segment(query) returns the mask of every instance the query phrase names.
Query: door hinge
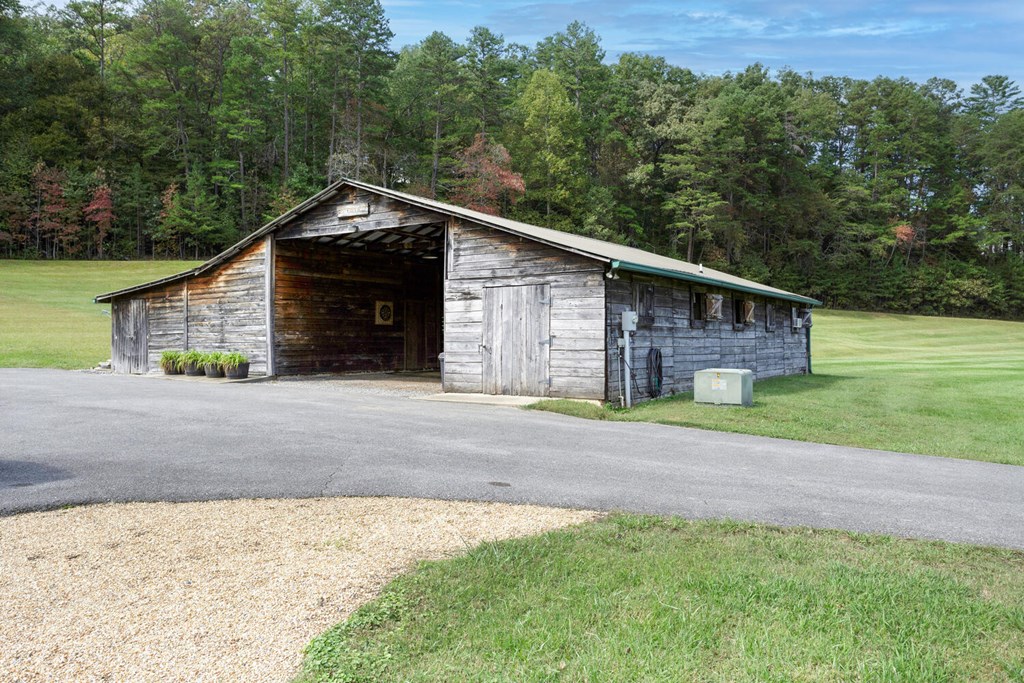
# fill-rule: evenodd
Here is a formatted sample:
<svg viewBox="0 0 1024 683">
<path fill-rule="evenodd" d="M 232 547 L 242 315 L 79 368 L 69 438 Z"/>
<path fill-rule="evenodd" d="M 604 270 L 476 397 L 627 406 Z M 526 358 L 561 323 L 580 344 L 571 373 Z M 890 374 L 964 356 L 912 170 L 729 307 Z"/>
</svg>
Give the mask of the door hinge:
<svg viewBox="0 0 1024 683">
<path fill-rule="evenodd" d="M 539 341 L 539 344 L 544 345 L 548 345 L 552 344 L 553 338 L 549 337 L 550 338 L 544 339 Z"/>
</svg>

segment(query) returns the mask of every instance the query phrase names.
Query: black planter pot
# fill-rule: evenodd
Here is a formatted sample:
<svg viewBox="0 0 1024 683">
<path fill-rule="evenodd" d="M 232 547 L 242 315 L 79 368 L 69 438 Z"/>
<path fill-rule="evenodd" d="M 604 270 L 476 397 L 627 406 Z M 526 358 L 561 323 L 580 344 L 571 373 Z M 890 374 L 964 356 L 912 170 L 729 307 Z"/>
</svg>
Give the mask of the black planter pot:
<svg viewBox="0 0 1024 683">
<path fill-rule="evenodd" d="M 200 376 L 205 376 L 205 370 L 203 366 L 188 362 L 186 362 L 184 366 L 184 375 L 193 377 Z"/>
<path fill-rule="evenodd" d="M 224 371 L 219 364 L 211 363 L 204 366 L 205 375 L 210 378 L 220 378 L 225 376 Z"/>
<path fill-rule="evenodd" d="M 162 368 L 165 375 L 178 375 L 182 374 L 182 370 L 175 366 L 176 367 L 164 367 Z"/>
<path fill-rule="evenodd" d="M 248 377 L 250 363 L 246 362 L 247 363 L 242 363 L 235 367 L 229 367 L 225 368 L 226 376 L 230 379 L 244 379 Z"/>
</svg>

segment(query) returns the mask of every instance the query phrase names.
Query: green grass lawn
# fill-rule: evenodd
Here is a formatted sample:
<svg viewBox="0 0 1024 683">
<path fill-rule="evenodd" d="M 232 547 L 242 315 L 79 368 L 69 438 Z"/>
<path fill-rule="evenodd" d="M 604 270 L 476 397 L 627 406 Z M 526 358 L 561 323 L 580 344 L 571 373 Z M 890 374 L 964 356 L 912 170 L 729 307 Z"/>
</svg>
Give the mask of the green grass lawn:
<svg viewBox="0 0 1024 683">
<path fill-rule="evenodd" d="M 89 367 L 110 357 L 110 327 L 109 306 L 91 303 L 94 296 L 182 271 L 193 267 L 197 262 L 167 261 L 96 262 L 76 261 L 32 261 L 0 260 L 0 367 L 47 367 L 71 369 Z"/>
<path fill-rule="evenodd" d="M 462 557 L 428 564 L 387 586 L 382 597 L 308 645 L 301 681 L 589 681 L 1024 681 L 1024 553 L 836 532 L 775 528 L 726 522 L 699 522 L 621 515 L 573 529 L 480 546 Z"/>
<path fill-rule="evenodd" d="M 642 404 L 631 410 L 615 410 L 569 401 L 544 401 L 532 407 L 592 418 L 651 422 L 819 442 L 1024 465 L 1024 323 L 853 312 L 816 311 L 813 332 L 813 375 L 767 379 L 754 384 L 755 407 L 749 408 L 697 405 L 689 393 Z"/>
</svg>

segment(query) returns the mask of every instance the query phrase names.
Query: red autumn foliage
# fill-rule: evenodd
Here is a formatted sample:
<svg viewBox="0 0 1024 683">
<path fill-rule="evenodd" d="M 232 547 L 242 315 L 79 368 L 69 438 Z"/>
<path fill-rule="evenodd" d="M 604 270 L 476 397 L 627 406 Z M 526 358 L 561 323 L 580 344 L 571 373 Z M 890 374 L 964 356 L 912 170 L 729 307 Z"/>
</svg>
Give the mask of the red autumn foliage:
<svg viewBox="0 0 1024 683">
<path fill-rule="evenodd" d="M 458 155 L 460 164 L 458 188 L 451 198 L 453 202 L 470 209 L 497 216 L 504 201 L 513 205 L 525 192 L 525 184 L 521 175 L 511 170 L 511 158 L 505 147 L 499 144 L 488 143 L 484 135 L 478 132 L 472 144 Z"/>
<path fill-rule="evenodd" d="M 916 237 L 916 232 L 913 227 L 908 224 L 902 224 L 894 226 L 894 234 L 897 244 L 901 247 L 907 247 L 913 244 Z"/>
<path fill-rule="evenodd" d="M 41 162 L 32 170 L 32 184 L 35 207 L 31 219 L 38 237 L 38 241 L 44 253 L 52 258 L 57 258 L 59 245 L 65 246 L 65 251 L 74 251 L 68 247 L 75 226 L 68 226 L 68 206 L 65 198 L 63 185 L 66 180 L 65 174 L 60 169 L 50 168 Z"/>
<path fill-rule="evenodd" d="M 104 254 L 103 247 L 104 241 L 110 230 L 115 218 L 113 211 L 112 195 L 110 187 L 104 183 L 96 187 L 93 192 L 90 203 L 85 207 L 84 212 L 86 219 L 96 227 L 96 244 L 99 258 L 103 258 Z"/>
</svg>

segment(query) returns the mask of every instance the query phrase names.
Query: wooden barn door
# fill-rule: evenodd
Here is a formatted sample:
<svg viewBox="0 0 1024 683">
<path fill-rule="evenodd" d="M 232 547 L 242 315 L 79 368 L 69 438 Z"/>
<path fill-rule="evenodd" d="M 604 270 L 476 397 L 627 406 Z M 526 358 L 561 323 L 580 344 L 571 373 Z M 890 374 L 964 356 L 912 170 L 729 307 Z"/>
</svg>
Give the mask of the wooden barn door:
<svg viewBox="0 0 1024 683">
<path fill-rule="evenodd" d="M 116 301 L 112 307 L 112 366 L 115 371 L 121 373 L 148 373 L 148 316 L 147 301 L 143 299 L 133 299 L 126 301 Z"/>
<path fill-rule="evenodd" d="M 483 392 L 489 394 L 545 396 L 549 393 L 550 321 L 550 285 L 535 285 L 492 287 L 484 289 L 483 314 Z"/>
</svg>

